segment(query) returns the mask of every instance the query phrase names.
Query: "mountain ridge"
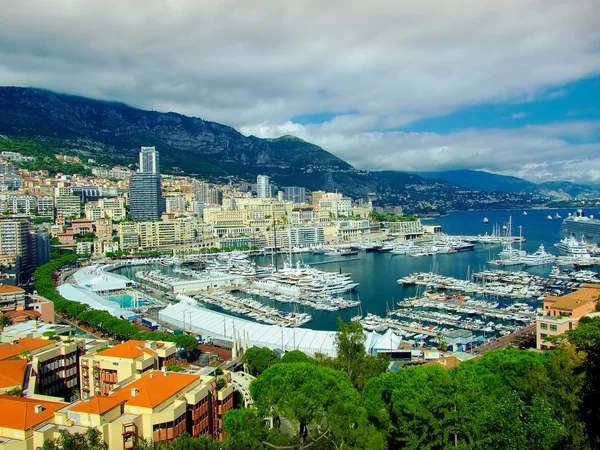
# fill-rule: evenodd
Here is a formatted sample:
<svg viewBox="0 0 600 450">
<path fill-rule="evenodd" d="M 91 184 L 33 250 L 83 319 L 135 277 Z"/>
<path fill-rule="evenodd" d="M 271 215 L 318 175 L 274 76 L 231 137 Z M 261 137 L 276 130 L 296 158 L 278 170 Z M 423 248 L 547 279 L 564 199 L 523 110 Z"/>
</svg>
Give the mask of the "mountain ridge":
<svg viewBox="0 0 600 450">
<path fill-rule="evenodd" d="M 480 203 L 486 207 L 500 207 L 507 201 L 514 201 L 505 196 L 500 200 L 494 195 L 492 203 L 484 201 L 487 194 L 461 187 L 454 183 L 441 180 L 428 180 L 418 175 L 397 171 L 372 172 L 356 169 L 347 162 L 318 146 L 293 136 L 287 135 L 271 139 L 246 136 L 229 126 L 173 112 L 146 111 L 117 102 L 109 102 L 32 88 L 0 87 L 0 134 L 15 137 L 33 138 L 37 141 L 51 141 L 58 152 L 73 152 L 106 164 L 122 163 L 131 164 L 136 161 L 140 146 L 153 145 L 160 149 L 162 172 L 205 176 L 211 178 L 236 177 L 252 181 L 259 173 L 270 175 L 276 185 L 283 186 L 300 185 L 312 190 L 323 189 L 330 191 L 338 190 L 353 198 L 369 197 L 382 204 L 396 204 L 427 211 L 477 207 Z"/>
</svg>

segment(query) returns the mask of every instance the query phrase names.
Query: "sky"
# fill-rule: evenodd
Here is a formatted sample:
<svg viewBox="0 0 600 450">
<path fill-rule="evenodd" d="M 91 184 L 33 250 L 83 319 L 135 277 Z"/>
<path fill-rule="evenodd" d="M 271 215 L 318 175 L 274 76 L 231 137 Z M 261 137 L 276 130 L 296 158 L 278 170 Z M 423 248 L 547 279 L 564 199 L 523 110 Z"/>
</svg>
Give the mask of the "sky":
<svg viewBox="0 0 600 450">
<path fill-rule="evenodd" d="M 600 184 L 600 8 L 598 0 L 493 0 L 300 1 L 258 0 L 251 2 L 225 0 L 199 1 L 62 0 L 17 2 L 0 0 L 0 85 L 29 86 L 126 103 L 140 108 L 183 113 L 233 126 L 244 134 L 272 138 L 289 133 L 319 145 L 361 169 L 419 171 L 474 169 L 521 177 L 537 182 L 560 179 Z"/>
</svg>

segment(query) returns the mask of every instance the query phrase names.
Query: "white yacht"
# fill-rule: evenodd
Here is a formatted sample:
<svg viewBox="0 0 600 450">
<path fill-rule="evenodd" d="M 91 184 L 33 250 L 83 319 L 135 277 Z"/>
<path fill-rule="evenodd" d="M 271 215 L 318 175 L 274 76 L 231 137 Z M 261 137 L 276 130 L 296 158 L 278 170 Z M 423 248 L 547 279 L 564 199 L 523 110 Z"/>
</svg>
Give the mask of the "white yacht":
<svg viewBox="0 0 600 450">
<path fill-rule="evenodd" d="M 554 215 L 554 219 L 560 219 L 563 217 L 557 212 L 555 216 Z"/>
<path fill-rule="evenodd" d="M 554 220 L 553 219 L 551 215 L 548 215 L 547 218 L 547 220 L 552 221 L 550 220 Z"/>
<path fill-rule="evenodd" d="M 528 215 L 527 211 L 525 211 L 524 210 L 523 215 L 527 216 L 525 215 Z"/>
<path fill-rule="evenodd" d="M 486 217 L 484 217 L 483 222 L 485 224 L 489 223 L 489 219 Z"/>
<path fill-rule="evenodd" d="M 564 238 L 559 242 L 553 245 L 559 250 L 559 255 L 564 256 L 575 258 L 589 258 L 590 256 L 585 242 L 582 238 L 582 241 L 577 241 L 574 237 L 570 236 L 572 237 Z"/>
<path fill-rule="evenodd" d="M 543 265 L 552 264 L 556 261 L 556 256 L 550 254 L 545 251 L 543 243 L 536 252 L 521 258 L 522 263 L 528 266 L 538 266 Z"/>
</svg>

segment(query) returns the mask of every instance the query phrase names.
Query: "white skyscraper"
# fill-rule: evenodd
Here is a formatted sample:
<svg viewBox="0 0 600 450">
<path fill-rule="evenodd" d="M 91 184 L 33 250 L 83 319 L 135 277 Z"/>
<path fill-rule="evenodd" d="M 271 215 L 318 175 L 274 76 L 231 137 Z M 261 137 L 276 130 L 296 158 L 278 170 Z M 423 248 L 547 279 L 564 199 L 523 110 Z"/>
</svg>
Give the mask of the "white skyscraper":
<svg viewBox="0 0 600 450">
<path fill-rule="evenodd" d="M 159 153 L 155 149 L 155 147 L 142 147 L 139 156 L 139 172 L 148 173 L 159 174 L 160 172 Z"/>
<path fill-rule="evenodd" d="M 257 175 L 257 194 L 258 198 L 271 198 L 271 191 L 270 178 L 265 175 Z"/>
</svg>

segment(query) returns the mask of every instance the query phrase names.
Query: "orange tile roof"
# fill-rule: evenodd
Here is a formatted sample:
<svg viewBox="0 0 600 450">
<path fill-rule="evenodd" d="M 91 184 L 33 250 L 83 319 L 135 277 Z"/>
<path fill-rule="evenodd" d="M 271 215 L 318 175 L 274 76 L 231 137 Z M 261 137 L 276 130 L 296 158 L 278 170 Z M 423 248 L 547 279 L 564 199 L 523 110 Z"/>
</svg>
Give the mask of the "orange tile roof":
<svg viewBox="0 0 600 450">
<path fill-rule="evenodd" d="M 576 308 L 592 301 L 597 301 L 600 296 L 600 285 L 585 284 L 582 289 L 559 297 L 546 297 L 545 300 L 549 305 L 551 309 L 572 310 Z"/>
<path fill-rule="evenodd" d="M 22 338 L 17 341 L 17 344 L 29 351 L 35 350 L 41 348 L 48 346 L 56 346 L 56 341 L 51 340 L 47 339 L 37 338 Z"/>
<path fill-rule="evenodd" d="M 77 404 L 70 408 L 70 411 L 78 412 L 101 415 L 115 407 L 121 404 L 125 403 L 126 400 L 124 399 L 113 397 L 108 397 L 94 396 L 88 400 Z"/>
<path fill-rule="evenodd" d="M 440 366 L 445 369 L 449 370 L 449 369 L 457 367 L 461 364 L 460 360 L 453 356 L 446 356 L 448 357 L 443 357 L 436 360 L 432 360 L 422 365 L 426 367 L 436 366 Z"/>
<path fill-rule="evenodd" d="M 6 388 L 16 386 L 22 386 L 26 372 L 27 360 L 23 359 L 18 359 L 14 360 L 10 360 L 0 361 L 0 388 Z"/>
<path fill-rule="evenodd" d="M 0 284 L 0 295 L 3 294 L 18 294 L 26 292 L 22 289 L 22 288 L 14 286 L 4 284 Z"/>
<path fill-rule="evenodd" d="M 0 394 L 0 409 L 3 413 L 0 416 L 0 427 L 18 430 L 28 430 L 52 418 L 55 412 L 64 407 L 67 403 L 52 402 Z M 39 414 L 35 412 L 36 405 L 41 405 L 44 410 Z"/>
<path fill-rule="evenodd" d="M 144 353 L 153 355 L 156 353 L 154 351 L 146 347 L 145 346 L 146 341 L 136 340 L 130 340 L 97 353 L 102 356 L 135 359 L 139 357 Z"/>
<path fill-rule="evenodd" d="M 200 379 L 197 375 L 169 372 L 165 375 L 162 371 L 151 371 L 146 375 L 139 379 L 123 387 L 110 396 L 113 397 L 123 399 L 127 401 L 127 405 L 148 408 L 153 408 L 176 394 L 190 384 Z M 132 389 L 138 389 L 137 395 L 132 396 Z"/>
<path fill-rule="evenodd" d="M 55 341 L 38 338 L 23 338 L 12 343 L 0 344 L 0 360 L 3 360 L 13 358 L 26 351 L 30 351 L 49 346 L 55 345 Z"/>
</svg>

